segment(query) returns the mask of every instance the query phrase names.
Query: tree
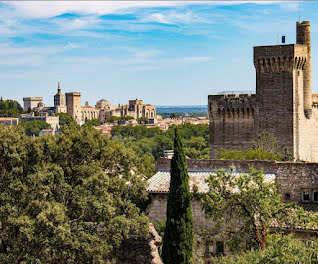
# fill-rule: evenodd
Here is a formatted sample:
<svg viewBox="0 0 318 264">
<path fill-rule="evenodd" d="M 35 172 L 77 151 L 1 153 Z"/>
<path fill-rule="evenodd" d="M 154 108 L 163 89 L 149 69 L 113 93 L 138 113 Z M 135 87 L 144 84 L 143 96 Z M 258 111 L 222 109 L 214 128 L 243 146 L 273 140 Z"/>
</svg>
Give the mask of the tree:
<svg viewBox="0 0 318 264">
<path fill-rule="evenodd" d="M 167 216 L 162 253 L 163 262 L 166 264 L 189 264 L 193 263 L 193 239 L 194 237 L 192 211 L 191 204 L 192 196 L 189 189 L 189 178 L 187 168 L 186 159 L 178 129 L 175 129 L 174 150 L 174 156 L 171 162 L 171 176 L 169 192 L 167 204 Z"/>
<path fill-rule="evenodd" d="M 136 121 L 140 123 L 139 124 L 145 123 L 146 125 L 149 121 L 150 120 L 146 117 L 139 117 L 141 118 L 137 118 Z"/>
<path fill-rule="evenodd" d="M 142 235 L 147 233 L 147 219 L 139 210 L 135 203 L 146 198 L 145 181 L 135 168 L 138 158 L 132 150 L 125 147 L 117 141 L 111 141 L 92 128 L 79 128 L 73 127 L 65 130 L 63 134 L 56 137 L 50 135 L 34 138 L 25 136 L 21 127 L 0 126 L 0 144 L 2 148 L 0 154 L 0 188 L 1 192 L 0 201 L 0 263 L 49 263 L 108 263 L 110 252 L 132 233 Z"/>
<path fill-rule="evenodd" d="M 26 121 L 25 120 L 21 122 L 21 124 L 25 129 L 25 131 L 26 135 L 31 136 L 36 135 L 34 136 L 39 136 L 40 131 L 44 129 L 48 129 L 52 127 L 47 123 L 44 121 L 40 120 Z"/>
<path fill-rule="evenodd" d="M 246 251 L 237 256 L 227 257 L 215 259 L 213 263 L 224 264 L 235 264 L 258 263 L 268 263 L 275 264 L 288 263 L 292 264 L 303 263 L 318 263 L 318 239 L 306 241 L 294 238 L 292 235 L 273 234 L 268 236 L 268 247 L 264 250 L 259 249 Z"/>
<path fill-rule="evenodd" d="M 267 131 L 263 131 L 263 132 L 259 134 L 256 141 L 254 142 L 253 147 L 255 149 L 256 149 L 260 148 L 264 150 L 275 154 L 280 153 L 280 147 L 277 142 L 275 136 L 271 133 Z"/>
<path fill-rule="evenodd" d="M 67 113 L 54 113 L 56 114 L 54 115 L 59 117 L 59 124 L 62 130 L 66 129 L 66 128 L 76 124 L 72 117 Z"/>
<path fill-rule="evenodd" d="M 293 204 L 283 202 L 277 190 L 277 182 L 273 179 L 266 179 L 261 171 L 257 171 L 251 167 L 249 173 L 238 175 L 232 172 L 218 171 L 208 179 L 209 191 L 203 200 L 203 204 L 206 211 L 207 216 L 212 218 L 216 223 L 215 229 L 217 233 L 221 234 L 230 246 L 231 244 L 233 250 L 237 249 L 244 248 L 244 243 L 258 247 L 262 249 L 266 249 L 267 235 L 270 227 L 281 228 L 294 228 L 305 227 L 314 219 L 301 208 Z"/>
<path fill-rule="evenodd" d="M 18 117 L 22 112 L 23 114 L 23 109 L 19 103 L 17 101 L 13 100 L 1 100 L 0 103 L 0 116 L 3 117 Z"/>
<path fill-rule="evenodd" d="M 107 117 L 107 118 L 106 122 L 113 123 L 118 120 L 118 117 L 114 116 L 111 116 Z"/>
<path fill-rule="evenodd" d="M 253 149 L 249 149 L 244 151 L 238 150 L 229 150 L 221 148 L 216 150 L 216 154 L 217 154 L 216 158 L 219 159 L 243 160 L 271 160 L 282 161 L 284 157 L 280 154 L 267 151 L 261 148 Z"/>
<path fill-rule="evenodd" d="M 99 119 L 93 119 L 89 120 L 86 120 L 84 124 L 84 126 L 91 126 L 89 127 L 99 126 L 100 124 L 100 123 Z"/>
</svg>

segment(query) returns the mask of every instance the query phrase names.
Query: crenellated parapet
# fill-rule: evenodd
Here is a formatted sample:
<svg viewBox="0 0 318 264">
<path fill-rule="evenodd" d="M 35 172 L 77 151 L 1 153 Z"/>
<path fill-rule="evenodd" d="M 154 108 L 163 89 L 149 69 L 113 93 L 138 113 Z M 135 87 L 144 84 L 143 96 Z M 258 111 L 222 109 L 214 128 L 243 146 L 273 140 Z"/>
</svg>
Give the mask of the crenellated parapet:
<svg viewBox="0 0 318 264">
<path fill-rule="evenodd" d="M 294 70 L 303 70 L 305 66 L 308 61 L 307 54 L 307 46 L 300 44 L 292 44 L 290 45 L 261 46 L 254 47 L 254 65 L 258 73 L 263 73 L 286 72 L 291 72 Z"/>
<path fill-rule="evenodd" d="M 250 95 L 246 94 L 226 94 L 222 95 L 209 95 L 209 111 L 212 119 L 217 120 L 217 119 L 221 120 L 230 119 L 245 119 L 254 118 L 254 115 L 256 107 L 256 95 L 254 94 Z"/>
<path fill-rule="evenodd" d="M 269 72 L 279 72 L 288 71 L 299 70 L 303 70 L 307 60 L 306 56 L 301 56 L 303 57 L 280 57 L 262 58 L 258 58 L 254 60 L 254 65 L 256 69 L 257 72 L 262 72 L 260 73 Z"/>
</svg>

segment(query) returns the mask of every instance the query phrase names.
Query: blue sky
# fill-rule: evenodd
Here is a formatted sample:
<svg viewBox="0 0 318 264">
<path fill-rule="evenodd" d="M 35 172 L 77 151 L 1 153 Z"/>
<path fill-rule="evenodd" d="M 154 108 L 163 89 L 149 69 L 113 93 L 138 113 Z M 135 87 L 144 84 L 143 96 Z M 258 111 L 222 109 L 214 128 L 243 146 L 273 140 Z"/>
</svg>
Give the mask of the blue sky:
<svg viewBox="0 0 318 264">
<path fill-rule="evenodd" d="M 187 2 L 131 1 L 127 2 L 95 1 L 49 1 L 45 2 L 37 1 L 9 1 L 0 3 L 0 93 L 5 99 L 11 98 L 22 102 L 23 96 L 43 96 L 45 105 L 53 105 L 53 98 L 59 80 L 63 92 L 82 91 L 82 105 L 87 100 L 93 106 L 98 99 L 105 98 L 116 104 L 127 103 L 129 99 L 139 98 L 148 103 L 159 105 L 198 105 L 207 104 L 207 95 L 226 90 L 255 90 L 255 72 L 253 64 L 253 46 L 277 44 L 277 34 L 286 35 L 288 43 L 295 43 L 295 25 L 298 18 L 298 2 L 271 2 L 267 1 L 243 2 Z M 301 20 L 310 20 L 312 35 L 312 60 L 313 92 L 318 92 L 318 2 L 301 2 Z"/>
</svg>

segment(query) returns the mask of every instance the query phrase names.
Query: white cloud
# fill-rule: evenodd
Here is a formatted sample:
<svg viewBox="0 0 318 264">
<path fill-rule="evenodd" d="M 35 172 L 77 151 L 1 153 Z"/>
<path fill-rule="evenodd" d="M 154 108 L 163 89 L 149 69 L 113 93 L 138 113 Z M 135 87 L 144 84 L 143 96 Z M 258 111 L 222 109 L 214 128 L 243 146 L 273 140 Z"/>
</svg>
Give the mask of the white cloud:
<svg viewBox="0 0 318 264">
<path fill-rule="evenodd" d="M 151 14 L 142 19 L 141 18 L 141 22 L 156 22 L 164 24 L 174 24 L 193 23 L 212 23 L 210 22 L 206 18 L 200 17 L 200 16 L 189 11 L 187 12 L 182 12 L 178 13 L 174 11 L 173 12 L 161 13 L 157 13 Z"/>
<path fill-rule="evenodd" d="M 179 6 L 202 5 L 236 5 L 250 3 L 265 5 L 281 2 L 286 2 L 284 1 L 2 1 L 10 7 L 14 8 L 19 11 L 19 15 L 24 17 L 26 16 L 36 18 L 48 18 L 57 16 L 68 13 L 87 14 L 95 14 L 100 15 L 131 12 L 135 9 L 146 8 L 169 7 Z"/>
<path fill-rule="evenodd" d="M 30 17 L 39 18 L 47 18 L 61 15 L 66 13 L 89 14 L 106 15 L 104 14 L 124 13 L 131 9 L 141 8 L 160 7 L 167 7 L 197 4 L 199 3 L 195 1 L 184 2 L 182 1 L 6 1 L 7 6 L 14 7 L 21 15 Z"/>
<path fill-rule="evenodd" d="M 182 65 L 189 64 L 202 63 L 212 61 L 213 59 L 212 57 L 208 56 L 192 56 L 188 57 L 185 57 L 178 59 L 175 60 L 175 63 L 178 64 L 184 64 Z"/>
</svg>

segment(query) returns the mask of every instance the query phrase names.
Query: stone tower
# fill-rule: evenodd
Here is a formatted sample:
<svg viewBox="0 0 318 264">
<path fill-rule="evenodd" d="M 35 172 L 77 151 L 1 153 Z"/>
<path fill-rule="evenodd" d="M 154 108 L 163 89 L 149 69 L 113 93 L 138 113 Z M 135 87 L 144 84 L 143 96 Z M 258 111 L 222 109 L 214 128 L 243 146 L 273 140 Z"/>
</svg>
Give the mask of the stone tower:
<svg viewBox="0 0 318 264">
<path fill-rule="evenodd" d="M 66 111 L 65 98 L 65 96 L 61 93 L 60 82 L 58 82 L 58 89 L 57 93 L 54 97 L 54 104 L 55 112 L 58 113 L 63 112 L 61 113 L 66 113 L 67 109 Z"/>
<path fill-rule="evenodd" d="M 308 161 L 318 161 L 318 118 L 317 105 L 313 103 L 313 96 L 311 90 L 311 57 L 310 24 L 307 20 L 297 24 L 297 44 L 264 46 L 254 47 L 254 64 L 256 71 L 256 95 L 246 96 L 240 95 L 225 95 L 219 96 L 213 95 L 209 96 L 210 130 L 210 154 L 213 158 L 216 148 L 237 149 L 243 150 L 250 148 L 253 142 L 261 132 L 267 131 L 273 134 L 281 147 L 288 147 L 296 159 Z"/>
<path fill-rule="evenodd" d="M 297 38 L 296 43 L 298 44 L 302 44 L 307 46 L 307 59 L 303 69 L 304 95 L 304 108 L 305 114 L 307 118 L 310 118 L 312 113 L 312 100 L 311 79 L 311 44 L 310 27 L 310 23 L 309 21 L 305 21 L 301 23 L 297 22 L 296 26 Z"/>
<path fill-rule="evenodd" d="M 69 93 L 66 93 L 66 99 L 67 113 L 69 113 L 76 123 L 80 121 L 81 109 L 81 93 L 79 92 L 73 92 Z"/>
</svg>

